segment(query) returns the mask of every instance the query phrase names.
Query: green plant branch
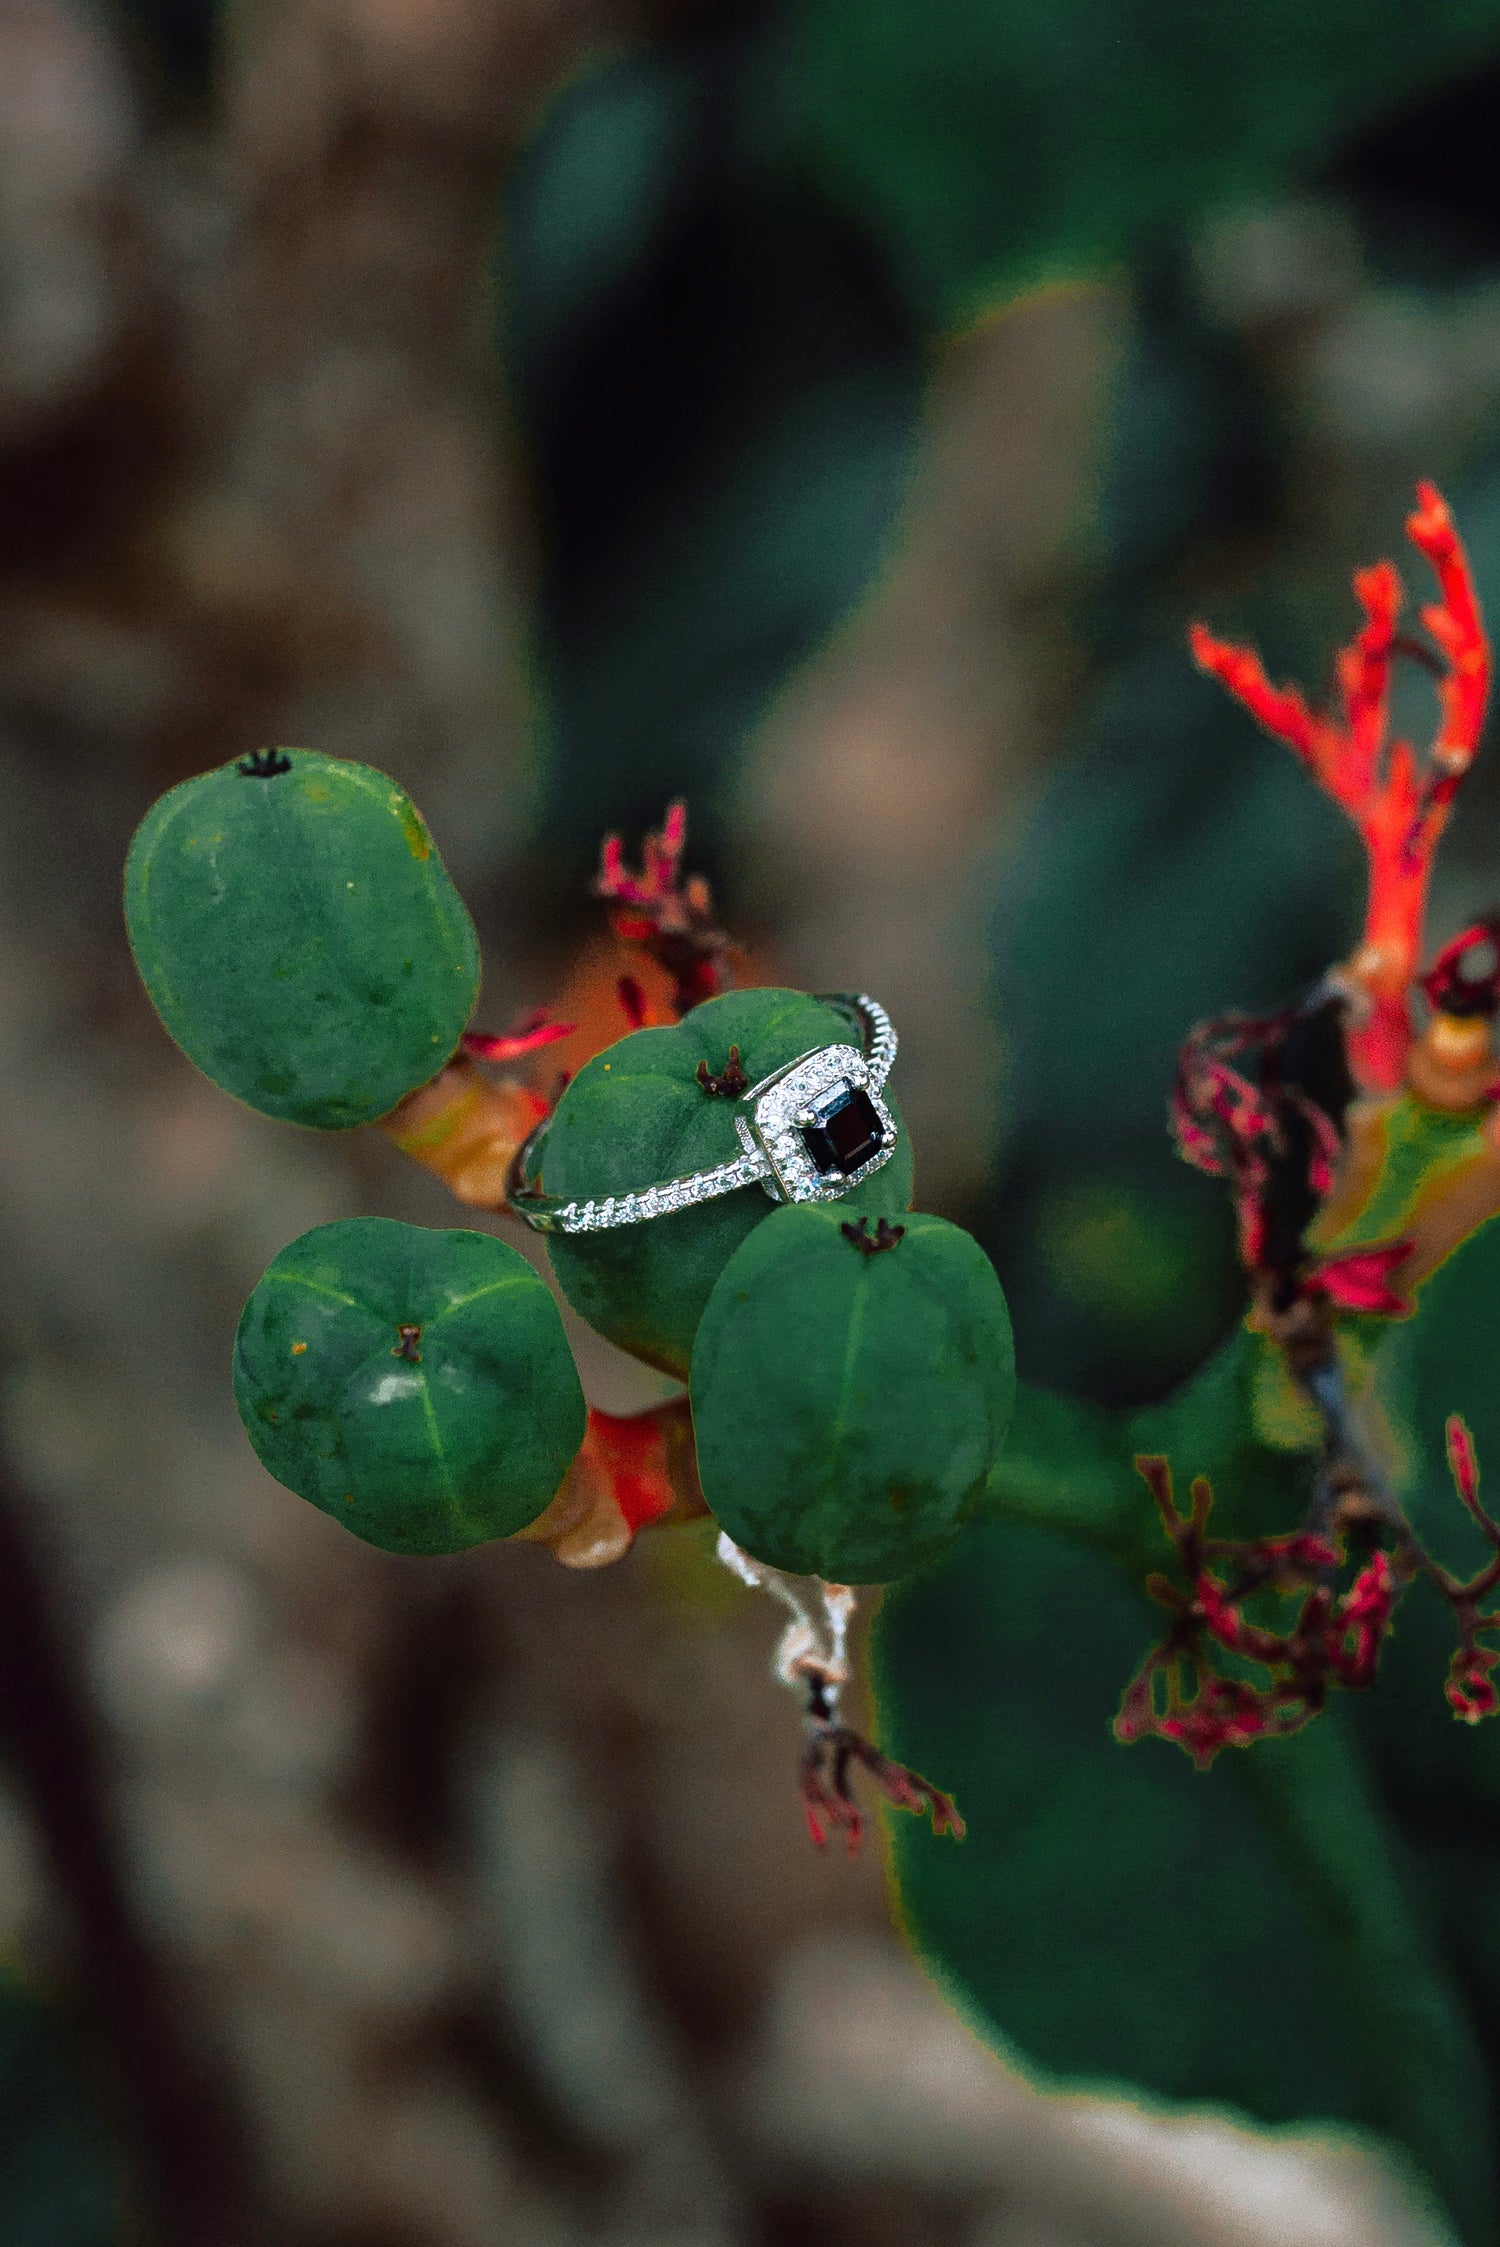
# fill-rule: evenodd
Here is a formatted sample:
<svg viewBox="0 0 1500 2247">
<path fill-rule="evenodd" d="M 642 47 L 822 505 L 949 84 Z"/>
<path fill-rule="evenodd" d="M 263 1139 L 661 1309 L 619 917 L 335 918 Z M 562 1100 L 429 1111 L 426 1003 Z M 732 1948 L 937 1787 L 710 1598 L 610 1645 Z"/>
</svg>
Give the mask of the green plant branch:
<svg viewBox="0 0 1500 2247">
<path fill-rule="evenodd" d="M 1267 1344 L 1243 1326 L 1236 1329 L 1186 1384 L 1163 1402 L 1133 1413 L 1120 1413 L 1022 1381 L 1005 1447 L 988 1480 L 979 1513 L 1021 1520 L 1077 1539 L 1105 1552 L 1136 1578 L 1162 1559 L 1161 1518 L 1133 1465 L 1138 1454 L 1168 1456 L 1188 1475 L 1205 1475 L 1224 1491 L 1221 1517 L 1239 1533 L 1297 1527 L 1310 1501 L 1320 1457 L 1315 1440 L 1304 1451 L 1272 1444 L 1256 1433 L 1250 1393 Z"/>
<path fill-rule="evenodd" d="M 1142 1550 L 1142 1538 L 1156 1521 L 1148 1495 L 1131 1469 L 1126 1418 L 1099 1406 L 1023 1382 L 1018 1387 L 1014 1414 L 1003 1450 L 988 1479 L 979 1513 L 1028 1522 L 1085 1541 L 1127 1564 Z"/>
</svg>

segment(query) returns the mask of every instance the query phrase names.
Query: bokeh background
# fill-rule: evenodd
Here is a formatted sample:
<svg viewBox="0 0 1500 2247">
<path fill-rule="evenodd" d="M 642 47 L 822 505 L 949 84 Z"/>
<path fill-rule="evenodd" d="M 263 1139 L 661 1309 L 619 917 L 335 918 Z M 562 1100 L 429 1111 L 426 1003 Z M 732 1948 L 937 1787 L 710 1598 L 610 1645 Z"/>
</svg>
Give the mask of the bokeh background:
<svg viewBox="0 0 1500 2247">
<path fill-rule="evenodd" d="M 1359 868 L 1334 817 L 1186 661 L 1183 624 L 1200 610 L 1314 683 L 1349 624 L 1348 569 L 1395 547 L 1416 475 L 1441 481 L 1500 607 L 1500 7 L 1495 0 L 1241 0 L 754 0 L 0 0 L 0 1327 L 5 1471 L 0 1516 L 0 2241 L 11 2247 L 1339 2247 L 1432 2238 L 1368 2148 L 1253 2136 L 1217 2114 L 1160 2119 L 1118 2098 L 1048 2100 L 969 2038 L 891 1932 L 878 1847 L 852 1865 L 811 1852 L 794 1803 L 795 1712 L 767 1674 L 775 1619 L 716 1569 L 700 1531 L 661 1533 L 595 1576 L 518 1547 L 417 1564 L 367 1551 L 267 1480 L 238 1430 L 226 1375 L 234 1318 L 265 1262 L 300 1229 L 364 1209 L 445 1224 L 453 1206 L 378 1139 L 305 1136 L 235 1108 L 170 1048 L 133 978 L 119 918 L 119 868 L 133 823 L 163 786 L 258 745 L 287 741 L 374 762 L 413 790 L 482 926 L 489 1024 L 598 977 L 588 874 L 603 829 L 638 833 L 686 793 L 694 847 L 761 976 L 879 992 L 897 1020 L 922 1203 L 973 1226 L 998 1261 L 1030 1373 L 1112 1402 L 1161 1394 L 1235 1316 L 1228 1219 L 1213 1186 L 1172 1164 L 1162 1114 L 1175 1040 L 1202 1013 L 1275 1000 L 1350 941 Z M 1479 773 L 1443 864 L 1439 934 L 1495 900 L 1500 772 Z M 625 1410 L 661 1393 L 639 1369 L 583 1341 L 593 1401 Z"/>
</svg>

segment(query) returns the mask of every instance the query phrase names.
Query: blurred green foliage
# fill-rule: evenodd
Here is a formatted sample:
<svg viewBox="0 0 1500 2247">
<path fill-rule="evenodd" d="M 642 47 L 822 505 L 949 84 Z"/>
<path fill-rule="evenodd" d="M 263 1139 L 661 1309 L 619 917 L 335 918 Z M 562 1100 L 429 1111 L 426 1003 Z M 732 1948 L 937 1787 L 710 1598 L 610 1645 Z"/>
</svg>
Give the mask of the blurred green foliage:
<svg viewBox="0 0 1500 2247">
<path fill-rule="evenodd" d="M 534 630 L 548 754 L 545 836 L 554 887 L 578 888 L 606 827 L 642 832 L 675 793 L 694 804 L 696 847 L 718 855 L 721 786 L 776 689 L 858 599 L 876 567 L 904 486 L 922 390 L 919 340 L 878 245 L 817 187 L 786 106 L 794 53 L 791 19 L 771 7 L 717 9 L 690 31 L 602 64 L 563 93 L 520 163 L 507 194 L 502 275 L 503 345 L 538 505 L 542 565 Z"/>
<path fill-rule="evenodd" d="M 543 565 L 534 637 L 549 756 L 545 840 L 552 881 L 577 884 L 601 826 L 642 829 L 673 793 L 690 795 L 712 851 L 724 777 L 783 680 L 855 603 L 878 564 L 905 484 L 922 393 L 923 339 L 1031 281 L 1170 246 L 1175 226 L 1208 206 L 1315 169 L 1355 126 L 1500 44 L 1498 0 L 1344 0 L 1312 11 L 1285 0 L 1217 13 L 1174 0 L 1077 0 L 1059 11 L 1016 0 L 967 0 L 935 12 L 900 0 L 800 0 L 713 10 L 685 32 L 601 63 L 561 95 L 516 170 L 504 204 L 503 349 L 538 503 Z M 1223 504 L 1222 483 L 1193 470 L 1235 411 L 1220 365 L 1160 360 L 1128 392 L 1128 407 L 1188 471 L 1144 489 L 1135 445 L 1122 447 L 1121 541 L 1142 564 L 1176 512 Z"/>
<path fill-rule="evenodd" d="M 1096 270 L 1220 200 L 1274 188 L 1366 117 L 1481 56 L 1500 39 L 1500 10 L 1493 0 L 1248 0 L 1233 8 L 1202 7 L 1191 0 L 946 0 L 798 0 L 802 45 L 796 97 L 823 176 L 893 246 L 906 286 L 932 325 L 952 325 L 1028 284 Z"/>
</svg>

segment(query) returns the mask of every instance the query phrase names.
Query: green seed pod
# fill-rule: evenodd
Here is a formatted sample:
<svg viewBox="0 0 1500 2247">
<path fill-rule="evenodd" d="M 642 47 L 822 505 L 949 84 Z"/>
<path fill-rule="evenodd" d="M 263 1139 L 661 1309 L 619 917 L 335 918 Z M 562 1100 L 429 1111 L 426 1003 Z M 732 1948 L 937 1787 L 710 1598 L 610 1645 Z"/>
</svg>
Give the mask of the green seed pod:
<svg viewBox="0 0 1500 2247">
<path fill-rule="evenodd" d="M 592 1059 L 567 1086 L 544 1150 L 542 1183 L 547 1193 L 582 1199 L 618 1196 L 730 1161 L 742 1152 L 734 1126 L 735 1100 L 707 1092 L 697 1079 L 700 1062 L 715 1079 L 729 1071 L 731 1048 L 738 1046 L 742 1073 L 750 1085 L 818 1046 L 859 1042 L 847 1018 L 800 992 L 754 988 L 705 1001 L 676 1024 L 636 1031 Z M 776 1206 L 757 1183 L 710 1202 L 620 1229 L 548 1237 L 552 1265 L 568 1301 L 595 1330 L 648 1363 L 685 1379 L 700 1315 L 729 1257 Z M 906 1209 L 913 1189 L 910 1140 L 886 1089 L 901 1135 L 892 1158 L 837 1206 L 895 1217 Z"/>
<path fill-rule="evenodd" d="M 455 1050 L 476 1000 L 480 959 L 473 925 L 410 798 L 385 775 L 358 763 L 293 749 L 248 757 L 182 783 L 154 804 L 135 835 L 127 861 L 124 893 L 128 935 L 142 980 L 169 1033 L 194 1063 L 226 1091 L 264 1114 L 329 1131 L 373 1121 L 442 1069 Z"/>
<path fill-rule="evenodd" d="M 1005 1437 L 1016 1389 L 1009 1313 L 995 1272 L 974 1239 L 932 1215 L 908 1217 L 898 1240 L 879 1228 L 855 1230 L 838 1204 L 784 1207 L 754 1233 L 730 1260 L 704 1312 L 692 1357 L 691 1393 L 700 1477 L 705 1498 L 725 1532 L 756 1559 L 792 1573 L 848 1583 L 890 1582 L 934 1557 L 956 1534 L 979 1497 Z"/>
<path fill-rule="evenodd" d="M 318 1226 L 289 1245 L 271 1264 L 245 1307 L 236 1338 L 233 1384 L 241 1417 L 259 1458 L 274 1477 L 372 1544 L 401 1553 L 443 1554 L 516 1533 L 536 1519 L 556 1493 L 584 1437 L 586 1416 L 580 1382 L 555 1302 L 544 1282 L 517 1251 L 489 1235 L 466 1230 L 431 1230 L 378 1217 Z"/>
</svg>

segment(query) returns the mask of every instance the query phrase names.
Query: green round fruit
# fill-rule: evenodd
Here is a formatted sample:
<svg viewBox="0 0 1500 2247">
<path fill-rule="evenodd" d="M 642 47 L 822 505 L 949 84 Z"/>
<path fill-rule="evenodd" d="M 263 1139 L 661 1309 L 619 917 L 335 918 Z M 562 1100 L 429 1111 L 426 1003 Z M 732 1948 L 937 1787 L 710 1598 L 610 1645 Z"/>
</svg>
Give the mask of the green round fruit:
<svg viewBox="0 0 1500 2247">
<path fill-rule="evenodd" d="M 911 1215 L 893 1246 L 877 1227 L 854 1228 L 841 1204 L 783 1207 L 751 1236 L 728 1263 L 704 1311 L 692 1357 L 691 1394 L 700 1479 L 706 1500 L 725 1532 L 756 1559 L 785 1571 L 844 1583 L 891 1582 L 934 1557 L 957 1533 L 978 1500 L 1004 1441 L 1015 1394 L 1014 1354 L 1006 1302 L 992 1266 L 972 1237 L 936 1216 Z"/>
<path fill-rule="evenodd" d="M 369 1542 L 393 1552 L 437 1555 L 514 1534 L 534 1521 L 555 1495 L 584 1436 L 586 1413 L 580 1382 L 555 1301 L 541 1278 L 516 1250 L 486 1234 L 365 1218 L 323 1225 L 294 1240 L 270 1265 L 241 1315 L 234 1355 L 235 1399 L 251 1442 L 270 1474 Z"/>
<path fill-rule="evenodd" d="M 162 797 L 146 815 L 130 847 L 125 878 L 126 929 L 142 980 L 168 1032 L 194 1063 L 226 1091 L 264 1114 L 329 1131 L 374 1121 L 445 1066 L 459 1042 L 478 994 L 479 952 L 472 923 L 410 798 L 386 776 L 359 763 L 293 750 L 261 753 L 188 780 Z"/>
<path fill-rule="evenodd" d="M 725 994 L 693 1008 L 678 1024 L 636 1031 L 592 1059 L 569 1084 L 554 1117 L 544 1150 L 542 1183 L 547 1193 L 582 1199 L 616 1196 L 725 1163 L 742 1152 L 734 1126 L 735 1100 L 706 1093 L 696 1077 L 701 1061 L 716 1078 L 728 1071 L 731 1046 L 738 1046 L 743 1074 L 752 1085 L 819 1045 L 858 1042 L 848 1019 L 805 994 L 781 989 L 755 989 Z M 567 1300 L 597 1332 L 648 1363 L 685 1379 L 700 1316 L 721 1271 L 748 1234 L 770 1216 L 776 1206 L 757 1183 L 705 1204 L 613 1230 L 548 1237 L 549 1256 Z M 909 1206 L 912 1190 L 912 1153 L 908 1134 L 886 1089 L 901 1135 L 892 1159 L 836 1206 L 896 1217 Z"/>
</svg>

